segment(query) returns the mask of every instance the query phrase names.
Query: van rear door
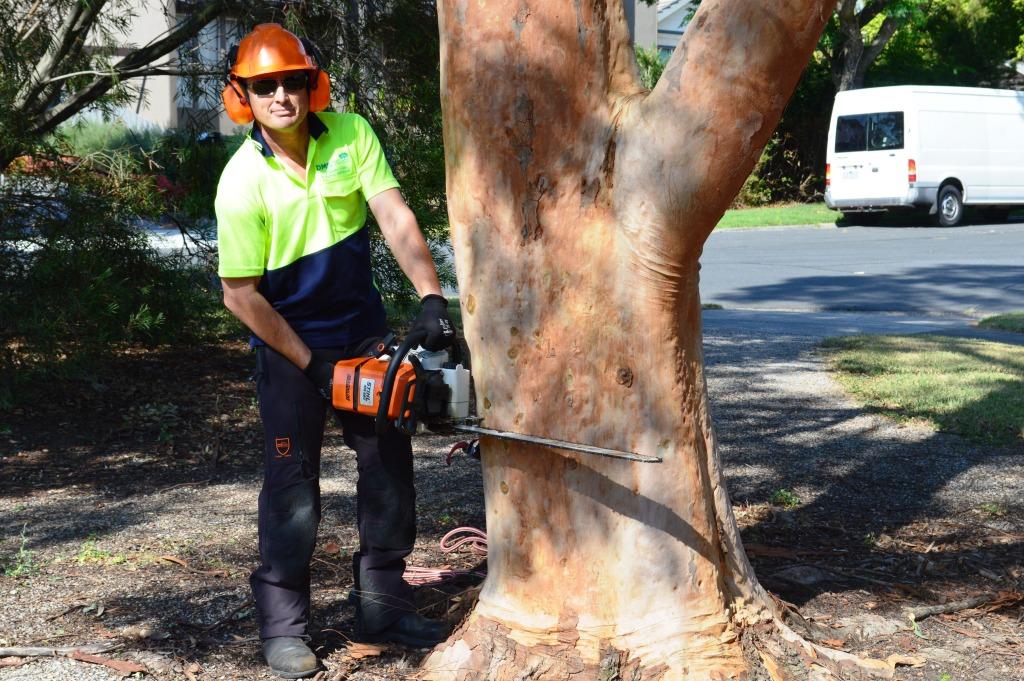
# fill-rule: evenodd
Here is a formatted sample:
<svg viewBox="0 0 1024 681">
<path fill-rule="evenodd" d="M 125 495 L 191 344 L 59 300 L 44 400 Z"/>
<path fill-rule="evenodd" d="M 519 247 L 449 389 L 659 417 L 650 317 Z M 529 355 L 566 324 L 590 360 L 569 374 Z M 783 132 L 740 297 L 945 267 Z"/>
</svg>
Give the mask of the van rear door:
<svg viewBox="0 0 1024 681">
<path fill-rule="evenodd" d="M 837 118 L 831 175 L 831 198 L 836 201 L 858 201 L 856 205 L 865 207 L 894 205 L 901 202 L 908 188 L 904 114 L 901 110 L 873 113 L 842 115 Z"/>
</svg>

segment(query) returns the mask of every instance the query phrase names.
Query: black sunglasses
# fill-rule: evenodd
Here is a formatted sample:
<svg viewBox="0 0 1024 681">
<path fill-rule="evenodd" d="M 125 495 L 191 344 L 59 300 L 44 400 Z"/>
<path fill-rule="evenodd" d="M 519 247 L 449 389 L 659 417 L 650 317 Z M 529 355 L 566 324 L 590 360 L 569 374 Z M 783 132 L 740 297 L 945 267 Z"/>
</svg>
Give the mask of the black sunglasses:
<svg viewBox="0 0 1024 681">
<path fill-rule="evenodd" d="M 308 81 L 308 75 L 304 72 L 287 75 L 282 79 L 266 78 L 248 81 L 246 86 L 248 90 L 257 96 L 265 97 L 275 94 L 278 88 L 283 86 L 284 90 L 289 93 L 296 93 L 301 91 L 307 87 Z"/>
</svg>

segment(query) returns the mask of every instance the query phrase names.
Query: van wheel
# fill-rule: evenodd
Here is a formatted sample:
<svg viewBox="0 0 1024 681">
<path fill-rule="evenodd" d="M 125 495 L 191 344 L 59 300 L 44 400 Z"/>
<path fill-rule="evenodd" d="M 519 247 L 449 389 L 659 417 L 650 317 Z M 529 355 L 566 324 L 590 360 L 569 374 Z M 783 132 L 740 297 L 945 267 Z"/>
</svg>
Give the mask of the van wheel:
<svg viewBox="0 0 1024 681">
<path fill-rule="evenodd" d="M 947 227 L 957 226 L 962 220 L 964 211 L 962 200 L 962 195 L 959 189 L 953 185 L 945 185 L 939 189 L 937 197 L 937 210 L 935 216 L 936 223 L 940 226 Z"/>
</svg>

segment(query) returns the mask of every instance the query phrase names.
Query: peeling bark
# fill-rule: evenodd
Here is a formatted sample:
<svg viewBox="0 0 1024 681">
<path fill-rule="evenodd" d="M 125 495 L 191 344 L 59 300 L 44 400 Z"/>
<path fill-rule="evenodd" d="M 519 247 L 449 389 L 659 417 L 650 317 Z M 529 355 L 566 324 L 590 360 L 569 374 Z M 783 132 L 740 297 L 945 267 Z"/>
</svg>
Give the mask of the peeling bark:
<svg viewBox="0 0 1024 681">
<path fill-rule="evenodd" d="M 609 0 L 440 0 L 442 83 L 449 208 L 467 340 L 472 351 L 479 411 L 488 427 L 662 456 L 663 464 L 629 463 L 484 438 L 482 456 L 489 545 L 488 575 L 475 609 L 457 632 L 426 659 L 420 676 L 429 679 L 764 679 L 767 648 L 744 646 L 755 627 L 771 625 L 772 639 L 798 657 L 802 650 L 774 600 L 761 588 L 744 553 L 717 455 L 703 370 L 697 264 L 704 241 L 753 167 L 799 78 L 834 3 L 829 0 L 705 0 L 653 93 L 641 89 L 620 2 Z"/>
</svg>

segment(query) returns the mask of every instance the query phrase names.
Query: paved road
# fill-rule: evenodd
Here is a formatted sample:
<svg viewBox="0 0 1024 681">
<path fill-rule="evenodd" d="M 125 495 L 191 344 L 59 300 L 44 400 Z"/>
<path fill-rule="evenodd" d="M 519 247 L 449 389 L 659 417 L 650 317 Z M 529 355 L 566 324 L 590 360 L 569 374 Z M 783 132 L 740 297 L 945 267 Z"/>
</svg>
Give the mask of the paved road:
<svg viewBox="0 0 1024 681">
<path fill-rule="evenodd" d="M 702 300 L 735 309 L 823 311 L 838 310 L 979 316 L 1001 312 L 1024 309 L 1024 222 L 991 225 L 973 225 L 949 229 L 909 227 L 769 228 L 753 230 L 722 230 L 711 235 L 702 258 L 701 285 Z"/>
<path fill-rule="evenodd" d="M 1024 338 L 1021 334 L 980 329 L 975 326 L 973 319 L 957 315 L 927 316 L 899 313 L 823 312 L 808 312 L 724 309 L 720 310 L 705 310 L 702 315 L 705 340 L 733 335 L 763 338 L 770 343 L 782 338 L 799 339 L 803 342 L 816 342 L 824 337 L 860 334 L 903 334 L 926 333 L 984 339 L 1024 346 Z"/>
</svg>

